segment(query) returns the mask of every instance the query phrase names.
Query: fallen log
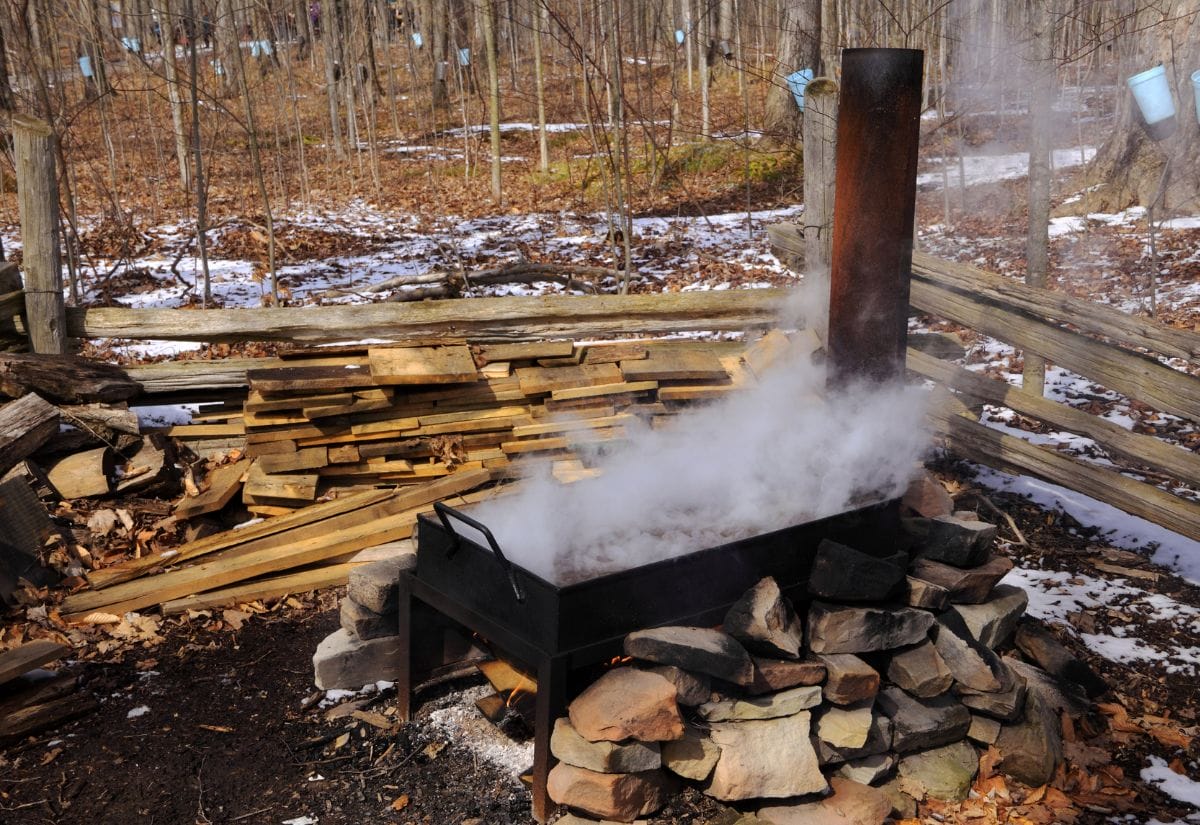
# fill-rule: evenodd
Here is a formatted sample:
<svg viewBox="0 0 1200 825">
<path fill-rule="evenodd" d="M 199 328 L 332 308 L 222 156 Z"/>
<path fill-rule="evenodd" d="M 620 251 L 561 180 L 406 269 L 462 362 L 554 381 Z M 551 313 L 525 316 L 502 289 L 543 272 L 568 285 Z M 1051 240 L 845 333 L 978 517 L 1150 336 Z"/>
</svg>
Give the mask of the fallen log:
<svg viewBox="0 0 1200 825">
<path fill-rule="evenodd" d="M 0 353 L 0 393 L 15 398 L 34 392 L 52 402 L 72 404 L 99 402 L 111 403 L 128 400 L 140 392 L 142 388 L 119 367 L 69 355 L 36 355 Z"/>
<path fill-rule="evenodd" d="M 0 685 L 11 681 L 43 665 L 56 660 L 69 653 L 70 647 L 48 639 L 38 639 L 0 653 Z"/>
<path fill-rule="evenodd" d="M 44 445 L 58 430 L 60 417 L 57 409 L 36 394 L 30 393 L 0 408 L 0 476 Z"/>
</svg>

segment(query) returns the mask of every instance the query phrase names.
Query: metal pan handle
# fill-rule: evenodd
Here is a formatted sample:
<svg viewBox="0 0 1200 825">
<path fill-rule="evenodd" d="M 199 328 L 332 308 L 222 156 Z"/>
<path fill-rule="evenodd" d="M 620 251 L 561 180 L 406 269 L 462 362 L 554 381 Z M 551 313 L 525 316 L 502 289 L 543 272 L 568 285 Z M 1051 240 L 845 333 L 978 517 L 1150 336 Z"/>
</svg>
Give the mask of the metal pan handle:
<svg viewBox="0 0 1200 825">
<path fill-rule="evenodd" d="M 440 501 L 434 503 L 434 509 L 444 527 L 453 538 L 453 544 L 449 553 L 451 554 L 459 549 L 462 538 L 450 522 L 451 517 L 458 520 L 480 532 L 486 539 L 493 554 L 507 575 L 517 602 L 524 603 L 526 598 L 525 592 L 516 575 L 514 567 L 506 558 L 489 528 L 478 520 Z"/>
</svg>

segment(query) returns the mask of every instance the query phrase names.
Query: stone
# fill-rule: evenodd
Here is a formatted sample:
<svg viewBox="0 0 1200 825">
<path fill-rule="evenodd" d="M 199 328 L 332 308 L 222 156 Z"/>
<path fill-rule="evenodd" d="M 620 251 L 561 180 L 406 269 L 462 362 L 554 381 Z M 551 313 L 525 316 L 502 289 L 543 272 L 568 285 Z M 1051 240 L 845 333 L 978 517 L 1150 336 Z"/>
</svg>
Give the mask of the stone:
<svg viewBox="0 0 1200 825">
<path fill-rule="evenodd" d="M 830 654 L 818 656 L 819 661 L 825 665 L 827 673 L 823 691 L 824 699 L 835 704 L 849 705 L 873 698 L 880 688 L 880 673 L 854 654 L 844 654 Z"/>
<path fill-rule="evenodd" d="M 347 595 L 354 601 L 366 609 L 378 614 L 395 613 L 398 608 L 398 585 L 401 573 L 416 568 L 416 555 L 406 554 L 399 556 L 353 567 L 349 573 Z"/>
<path fill-rule="evenodd" d="M 876 557 L 826 538 L 818 547 L 808 582 L 809 593 L 818 598 L 839 602 L 873 602 L 885 600 L 898 590 L 904 579 L 908 561 L 907 554 L 897 553 L 887 557 Z"/>
<path fill-rule="evenodd" d="M 781 798 L 825 791 L 828 785 L 819 768 L 816 754 L 810 741 L 810 713 L 803 711 L 792 716 L 768 720 L 717 723 L 712 725 L 710 736 L 721 752 L 705 793 L 724 802 L 757 798 Z"/>
<path fill-rule="evenodd" d="M 887 670 L 887 678 L 911 695 L 920 698 L 931 698 L 946 692 L 951 686 L 955 678 L 939 654 L 935 645 L 930 641 L 924 641 L 918 645 L 895 654 L 890 659 Z"/>
<path fill-rule="evenodd" d="M 550 742 L 551 753 L 561 761 L 571 765 L 602 773 L 633 773 L 658 769 L 661 765 L 659 744 L 636 741 L 618 742 L 603 741 L 595 742 L 587 740 L 576 731 L 567 716 L 556 720 Z"/>
<path fill-rule="evenodd" d="M 951 610 L 957 613 L 974 638 L 982 644 L 993 650 L 1008 641 L 1015 631 L 1028 606 L 1028 594 L 1023 588 L 1006 584 L 999 584 L 994 587 L 987 600 L 979 604 L 970 605 L 964 604 L 952 606 Z"/>
<path fill-rule="evenodd" d="M 942 484 L 926 472 L 919 475 L 911 481 L 901 500 L 901 506 L 921 517 L 932 518 L 952 514 L 954 506 L 953 499 Z"/>
<path fill-rule="evenodd" d="M 834 771 L 834 775 L 869 785 L 875 784 L 892 772 L 898 760 L 893 754 L 883 753 L 844 763 Z"/>
<path fill-rule="evenodd" d="M 752 684 L 754 676 L 754 666 L 747 651 L 731 636 L 715 629 L 691 627 L 670 626 L 637 631 L 626 636 L 624 644 L 625 653 L 635 658 L 664 665 L 673 665 L 686 670 L 707 674 L 740 685 Z"/>
<path fill-rule="evenodd" d="M 398 634 L 398 614 L 394 612 L 389 614 L 379 614 L 364 607 L 349 597 L 341 599 L 340 610 L 340 623 L 342 628 L 355 637 L 362 640 L 369 640 Z"/>
<path fill-rule="evenodd" d="M 893 730 L 891 747 L 899 754 L 943 745 L 963 738 L 970 726 L 970 714 L 966 707 L 948 696 L 941 696 L 930 699 L 918 699 L 910 696 L 899 688 L 892 687 L 881 691 L 876 701 L 881 711 L 890 718 Z"/>
<path fill-rule="evenodd" d="M 826 706 L 814 715 L 816 736 L 823 742 L 837 748 L 855 749 L 863 747 L 867 742 L 874 717 L 872 699 L 851 707 Z"/>
<path fill-rule="evenodd" d="M 909 569 L 910 576 L 944 587 L 949 591 L 949 601 L 954 604 L 974 604 L 986 601 L 993 588 L 999 581 L 1013 566 L 1013 562 L 1006 557 L 993 556 L 985 564 L 969 569 L 963 569 L 929 559 L 919 558 L 913 562 Z"/>
<path fill-rule="evenodd" d="M 624 823 L 619 823 L 615 820 L 604 819 L 600 820 L 580 817 L 572 813 L 567 814 L 555 820 L 555 825 L 627 825 Z M 642 819 L 635 819 L 631 825 L 650 825 L 650 820 Z"/>
<path fill-rule="evenodd" d="M 1019 623 L 1015 638 L 1016 647 L 1027 657 L 1060 682 L 1079 685 L 1092 699 L 1108 691 L 1109 687 L 1087 664 L 1074 656 L 1058 641 L 1044 624 L 1034 619 L 1027 617 Z"/>
<path fill-rule="evenodd" d="M 676 690 L 668 680 L 657 674 L 628 667 L 611 668 L 581 693 L 568 707 L 570 722 L 581 736 L 590 741 L 619 741 L 632 738 L 647 742 L 680 739 L 685 728 L 676 701 Z"/>
<path fill-rule="evenodd" d="M 746 688 L 749 693 L 758 694 L 781 690 L 797 686 L 818 685 L 825 681 L 826 671 L 825 665 L 815 660 L 797 661 L 752 657 L 755 672 L 753 682 Z"/>
<path fill-rule="evenodd" d="M 706 703 L 697 708 L 699 715 L 704 719 L 711 722 L 746 720 L 769 719 L 792 715 L 820 704 L 822 697 L 822 690 L 820 686 L 802 686 L 780 692 L 747 699 L 732 699 Z"/>
<path fill-rule="evenodd" d="M 676 788 L 676 781 L 663 771 L 617 774 L 596 772 L 559 762 L 550 772 L 547 782 L 547 791 L 551 799 L 557 803 L 582 810 L 594 816 L 632 823 L 637 817 L 652 814 L 664 806 Z"/>
<path fill-rule="evenodd" d="M 642 668 L 662 676 L 676 686 L 677 696 L 677 701 L 680 705 L 692 707 L 707 702 L 711 697 L 711 683 L 709 678 L 703 674 L 698 675 L 674 666 L 657 666 Z"/>
<path fill-rule="evenodd" d="M 874 711 L 866 743 L 860 748 L 839 748 L 821 740 L 818 736 L 813 737 L 819 760 L 822 765 L 837 764 L 882 754 L 892 749 L 892 723 L 885 715 Z"/>
<path fill-rule="evenodd" d="M 672 772 L 684 778 L 700 782 L 705 781 L 711 774 L 721 753 L 719 747 L 701 730 L 688 726 L 682 739 L 664 743 L 661 752 L 663 766 Z"/>
<path fill-rule="evenodd" d="M 932 518 L 906 520 L 905 528 L 920 540 L 920 545 L 916 552 L 916 557 L 945 563 L 960 568 L 974 568 L 986 563 L 994 545 L 997 532 L 996 526 L 986 522 L 959 518 L 953 515 L 945 515 Z"/>
<path fill-rule="evenodd" d="M 949 603 L 949 590 L 943 586 L 909 575 L 906 579 L 907 589 L 906 604 L 911 607 L 942 611 Z"/>
<path fill-rule="evenodd" d="M 892 806 L 892 817 L 903 820 L 916 818 L 918 810 L 918 801 L 904 790 L 903 781 L 898 775 L 880 785 L 878 789 L 887 796 Z"/>
<path fill-rule="evenodd" d="M 1009 690 L 1012 686 L 1010 674 L 993 651 L 976 640 L 957 613 L 948 611 L 938 616 L 934 631 L 934 643 L 939 654 L 960 685 L 977 692 L 1001 692 Z"/>
<path fill-rule="evenodd" d="M 865 784 L 842 777 L 834 777 L 830 782 L 834 792 L 820 801 L 795 803 L 788 805 L 771 805 L 760 808 L 757 813 L 758 818 L 774 825 L 880 825 L 888 816 L 892 807 L 891 801 L 886 794 Z"/>
<path fill-rule="evenodd" d="M 1091 703 L 1082 687 L 1073 683 L 1063 683 L 1036 666 L 1012 657 L 1005 657 L 1004 662 L 1014 674 L 1026 682 L 1028 689 L 1038 691 L 1042 698 L 1046 702 L 1058 712 L 1065 712 L 1074 717 L 1080 717 L 1090 711 Z"/>
<path fill-rule="evenodd" d="M 983 692 L 971 690 L 960 685 L 958 689 L 959 700 L 970 709 L 1004 721 L 1011 721 L 1022 715 L 1027 695 L 1026 681 L 1005 665 L 1001 665 L 1007 670 L 1010 687 L 1006 690 L 994 692 Z"/>
<path fill-rule="evenodd" d="M 1063 757 L 1063 749 L 1060 718 L 1037 686 L 1032 686 L 1027 700 L 1023 717 L 1019 723 L 1003 726 L 995 744 L 1002 755 L 996 769 L 1029 786 L 1036 787 L 1049 783 Z"/>
<path fill-rule="evenodd" d="M 765 577 L 743 595 L 728 611 L 723 622 L 723 630 L 739 641 L 748 651 L 759 655 L 789 659 L 798 659 L 803 641 L 803 627 L 790 602 L 784 598 L 776 581 L 771 577 Z"/>
<path fill-rule="evenodd" d="M 974 747 L 965 741 L 959 741 L 951 744 L 907 755 L 900 759 L 898 770 L 901 778 L 911 786 L 921 787 L 927 795 L 939 800 L 958 802 L 966 799 L 979 766 L 979 757 Z"/>
<path fill-rule="evenodd" d="M 1001 730 L 1001 723 L 994 719 L 982 715 L 972 714 L 970 727 L 967 733 L 967 738 L 983 747 L 995 744 Z"/>
<path fill-rule="evenodd" d="M 369 640 L 360 640 L 343 629 L 339 629 L 325 638 L 318 646 L 313 656 L 314 680 L 317 687 L 323 690 L 342 689 L 357 690 L 368 684 L 380 681 L 395 681 L 399 675 L 401 656 L 408 653 L 399 636 L 382 637 Z"/>
<path fill-rule="evenodd" d="M 916 643 L 925 639 L 933 622 L 933 616 L 925 611 L 908 608 L 898 608 L 838 606 L 814 601 L 809 610 L 809 646 L 814 653 L 856 653 L 887 650 Z"/>
</svg>

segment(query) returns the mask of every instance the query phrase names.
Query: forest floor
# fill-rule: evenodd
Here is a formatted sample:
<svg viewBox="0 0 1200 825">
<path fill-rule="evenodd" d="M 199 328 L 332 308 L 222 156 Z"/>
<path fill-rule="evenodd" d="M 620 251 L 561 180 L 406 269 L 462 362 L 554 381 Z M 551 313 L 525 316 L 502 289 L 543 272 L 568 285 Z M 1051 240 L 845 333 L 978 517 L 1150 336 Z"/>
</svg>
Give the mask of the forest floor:
<svg viewBox="0 0 1200 825">
<path fill-rule="evenodd" d="M 167 621 L 145 615 L 128 636 L 89 649 L 68 666 L 100 704 L 96 714 L 0 751 L 0 823 L 399 823 L 528 823 L 528 794 L 518 781 L 530 751 L 471 721 L 472 684 L 455 683 L 426 693 L 415 723 L 395 724 L 387 685 L 357 698 L 313 693 L 310 657 L 318 641 L 336 625 L 336 591 L 262 607 Z M 958 807 L 928 806 L 925 822 L 1200 822 L 1200 545 L 1056 487 L 955 462 L 935 466 L 964 506 L 1011 515 L 1020 537 L 1001 527 L 1005 551 L 1019 563 L 1011 578 L 1031 590 L 1031 610 L 1114 686 L 1097 718 L 1079 728 L 1067 769 L 1050 789 L 1025 790 L 987 779 L 980 797 Z M 406 288 L 366 292 L 387 279 L 439 269 L 468 272 L 521 260 L 612 266 L 615 257 L 593 195 L 575 197 L 581 181 L 520 176 L 503 211 L 485 201 L 478 178 L 457 177 L 414 134 L 384 160 L 406 184 L 378 197 L 329 197 L 277 214 L 282 302 L 297 305 L 389 299 Z M 770 252 L 764 227 L 799 215 L 799 179 L 784 172 L 765 182 L 738 178 L 726 168 L 750 158 L 731 137 L 681 190 L 639 202 L 633 244 L 638 290 L 725 289 L 799 282 Z M 1154 270 L 1160 320 L 1200 331 L 1200 220 L 1185 216 L 1159 231 L 1157 265 L 1149 259 L 1144 213 L 1070 216 L 1070 201 L 1081 189 L 1070 164 L 1087 159 L 1087 147 L 1063 147 L 1051 252 L 1058 289 L 1144 313 Z M 964 186 L 925 150 L 918 216 L 921 249 L 1011 275 L 1024 270 L 1024 182 L 1014 146 L 992 139 L 973 148 Z M 143 210 L 136 221 L 98 214 L 81 222 L 87 271 L 81 283 L 83 304 L 197 307 L 199 267 L 189 222 Z M 216 305 L 249 307 L 269 303 L 261 215 L 233 197 L 219 212 L 210 263 Z M 1056 368 L 1049 379 L 1049 395 L 1191 449 L 1200 447 L 1199 430 Z M 169 342 L 92 341 L 85 352 L 119 361 L 266 353 L 266 347 L 192 346 Z M 996 342 L 959 331 L 971 367 L 1016 381 L 1022 369 L 1019 354 Z M 989 423 L 1097 460 L 1093 445 L 994 408 Z M 653 823 L 722 822 L 725 815 L 711 799 L 683 797 Z M 505 151 L 528 160 L 536 151 L 531 131 L 516 126 L 506 133 Z M 547 293 L 563 289 L 555 283 L 470 289 L 466 295 Z M 20 253 L 19 233 L 0 225 L 5 251 Z M 146 421 L 187 415 L 186 409 L 142 410 Z M 363 715 L 337 718 L 337 706 L 350 700 Z M 948 328 L 924 318 L 914 322 L 913 333 Z M 473 147 L 471 133 L 440 138 Z"/>
</svg>

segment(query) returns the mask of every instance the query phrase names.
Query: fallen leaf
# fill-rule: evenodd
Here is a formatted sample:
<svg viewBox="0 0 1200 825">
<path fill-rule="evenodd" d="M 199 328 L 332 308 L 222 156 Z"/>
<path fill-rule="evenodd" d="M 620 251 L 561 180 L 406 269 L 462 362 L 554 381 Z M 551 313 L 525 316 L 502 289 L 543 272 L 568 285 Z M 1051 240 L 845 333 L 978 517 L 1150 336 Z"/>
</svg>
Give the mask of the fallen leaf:
<svg viewBox="0 0 1200 825">
<path fill-rule="evenodd" d="M 235 631 L 240 630 L 245 622 L 250 618 L 251 614 L 237 610 L 227 609 L 222 612 L 222 617 L 227 624 Z"/>
<path fill-rule="evenodd" d="M 348 743 L 350 739 L 350 733 L 343 733 L 334 740 L 331 746 L 331 750 L 335 751 L 340 749 Z"/>
<path fill-rule="evenodd" d="M 409 805 L 410 799 L 407 794 L 403 794 L 396 798 L 391 804 L 391 810 L 398 811 L 405 809 Z"/>
<path fill-rule="evenodd" d="M 84 624 L 94 624 L 98 625 L 115 624 L 122 622 L 121 617 L 109 613 L 99 612 L 94 612 L 86 615 L 80 622 Z"/>
<path fill-rule="evenodd" d="M 232 733 L 235 729 L 231 727 L 203 724 L 199 724 L 198 727 L 202 729 L 220 733 Z"/>
<path fill-rule="evenodd" d="M 987 750 L 980 760 L 979 777 L 982 781 L 988 779 L 995 775 L 995 767 L 1002 760 L 1002 755 L 998 749 L 993 746 L 989 746 Z"/>
<path fill-rule="evenodd" d="M 62 748 L 54 748 L 43 755 L 42 759 L 40 761 L 40 766 L 46 766 L 55 760 L 62 752 Z"/>
<path fill-rule="evenodd" d="M 116 509 L 116 514 L 127 531 L 133 531 L 134 523 L 132 516 L 127 509 Z"/>
<path fill-rule="evenodd" d="M 1043 785 L 1031 791 L 1023 801 L 1023 804 L 1030 805 L 1038 803 L 1045 797 L 1047 790 L 1047 786 Z"/>
<path fill-rule="evenodd" d="M 1186 775 L 1186 767 L 1180 758 L 1177 757 L 1171 761 L 1168 766 L 1170 770 L 1180 775 Z"/>
<path fill-rule="evenodd" d="M 435 758 L 444 750 L 448 743 L 439 740 L 439 741 L 432 742 L 423 749 L 423 754 L 431 760 Z"/>
<path fill-rule="evenodd" d="M 1183 733 L 1176 728 L 1164 725 L 1157 725 L 1149 728 L 1147 732 L 1156 740 L 1164 746 L 1180 748 L 1186 750 L 1190 748 L 1193 740 L 1193 738 Z"/>
</svg>

